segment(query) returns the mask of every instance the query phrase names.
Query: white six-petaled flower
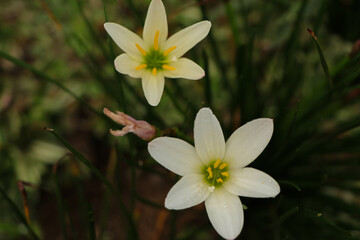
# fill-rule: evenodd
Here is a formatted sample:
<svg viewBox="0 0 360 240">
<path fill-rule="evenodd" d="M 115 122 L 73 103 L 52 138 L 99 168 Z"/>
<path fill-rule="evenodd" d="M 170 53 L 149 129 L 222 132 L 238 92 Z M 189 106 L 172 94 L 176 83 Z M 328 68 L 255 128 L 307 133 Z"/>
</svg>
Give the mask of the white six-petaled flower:
<svg viewBox="0 0 360 240">
<path fill-rule="evenodd" d="M 162 165 L 182 177 L 170 190 L 165 200 L 165 207 L 169 209 L 185 209 L 196 205 L 204 201 L 209 218 L 216 231 L 225 239 L 234 239 L 240 234 L 243 224 L 243 209 L 239 196 L 263 198 L 274 197 L 281 191 L 277 182 L 264 172 L 246 166 L 256 159 L 268 144 L 273 132 L 273 123 L 272 119 L 261 118 L 249 122 L 236 130 L 225 143 L 224 137 L 218 120 L 209 108 L 201 108 L 196 117 L 194 127 L 194 139 L 195 147 L 180 139 L 168 137 L 160 137 L 155 139 L 148 144 L 148 149 L 151 156 Z"/>
<path fill-rule="evenodd" d="M 210 21 L 204 21 L 197 23 L 182 30 L 168 38 L 168 30 L 167 19 L 165 9 L 161 0 L 152 0 L 149 7 L 147 14 L 143 31 L 143 39 L 126 28 L 118 24 L 109 22 L 104 24 L 105 29 L 115 42 L 125 53 L 120 55 L 115 59 L 114 64 L 117 71 L 135 78 L 142 78 L 142 85 L 146 98 L 150 105 L 157 106 L 161 98 L 164 87 L 164 77 L 173 78 L 184 78 L 194 80 L 202 78 L 205 74 L 203 69 L 193 61 L 182 57 L 185 53 L 203 39 L 209 32 L 211 25 Z"/>
</svg>

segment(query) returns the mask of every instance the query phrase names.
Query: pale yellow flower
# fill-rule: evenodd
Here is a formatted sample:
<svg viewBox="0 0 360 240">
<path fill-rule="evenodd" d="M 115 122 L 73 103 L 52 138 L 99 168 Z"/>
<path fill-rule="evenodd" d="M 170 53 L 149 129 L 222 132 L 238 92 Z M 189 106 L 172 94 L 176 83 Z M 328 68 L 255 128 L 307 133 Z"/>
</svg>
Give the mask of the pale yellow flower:
<svg viewBox="0 0 360 240">
<path fill-rule="evenodd" d="M 149 7 L 143 31 L 143 39 L 126 28 L 118 24 L 109 22 L 104 24 L 105 29 L 118 46 L 125 52 L 117 57 L 114 62 L 117 71 L 135 78 L 142 78 L 142 85 L 146 98 L 150 105 L 154 106 L 158 105 L 162 95 L 164 87 L 164 78 L 184 78 L 193 80 L 197 80 L 201 78 L 205 75 L 204 70 L 194 62 L 186 58 L 182 57 L 186 52 L 207 36 L 211 26 L 210 21 L 203 21 L 195 24 L 182 30 L 168 38 L 168 30 L 167 19 L 165 9 L 161 0 L 152 0 Z"/>
</svg>

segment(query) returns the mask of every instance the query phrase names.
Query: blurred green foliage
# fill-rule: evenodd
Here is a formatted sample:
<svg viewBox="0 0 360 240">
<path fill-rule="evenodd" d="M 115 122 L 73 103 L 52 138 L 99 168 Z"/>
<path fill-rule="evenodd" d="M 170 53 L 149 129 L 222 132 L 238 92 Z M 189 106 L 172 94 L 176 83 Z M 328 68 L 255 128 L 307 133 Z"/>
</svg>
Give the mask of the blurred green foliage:
<svg viewBox="0 0 360 240">
<path fill-rule="evenodd" d="M 11 1 L 1 0 L 0 21 L 0 189 L 0 239 L 86 239 L 135 239 L 139 238 L 166 239 L 219 239 L 209 222 L 202 206 L 179 212 L 168 211 L 162 208 L 165 195 L 176 178 L 153 161 L 147 152 L 146 143 L 131 135 L 118 138 L 109 135 L 108 128 L 119 128 L 102 114 L 103 107 L 124 112 L 138 119 L 143 119 L 161 129 L 187 139 L 192 136 L 193 121 L 198 110 L 203 106 L 210 106 L 222 124 L 225 136 L 229 137 L 233 130 L 250 120 L 260 117 L 274 118 L 275 128 L 274 136 L 265 151 L 253 164 L 257 168 L 265 171 L 279 181 L 282 191 L 276 199 L 241 199 L 246 206 L 244 228 L 238 239 L 360 239 L 360 84 L 360 29 L 359 0 L 298 0 L 294 1 L 274 0 L 207 0 L 190 1 L 168 0 L 164 2 L 167 11 L 170 34 L 205 18 L 213 22 L 210 35 L 187 54 L 206 70 L 206 77 L 197 82 L 180 79 L 167 79 L 164 95 L 158 107 L 154 108 L 148 105 L 143 95 L 140 81 L 117 73 L 113 66 L 113 60 L 120 52 L 104 31 L 103 22 L 110 21 L 118 23 L 140 34 L 149 1 L 131 0 L 122 1 L 106 0 L 62 0 Z M 18 180 L 25 183 L 31 221 L 29 225 L 24 216 L 24 199 L 17 185 Z M 306 29 L 311 27 L 318 40 L 315 40 Z M 45 131 L 44 126 L 56 131 Z"/>
</svg>

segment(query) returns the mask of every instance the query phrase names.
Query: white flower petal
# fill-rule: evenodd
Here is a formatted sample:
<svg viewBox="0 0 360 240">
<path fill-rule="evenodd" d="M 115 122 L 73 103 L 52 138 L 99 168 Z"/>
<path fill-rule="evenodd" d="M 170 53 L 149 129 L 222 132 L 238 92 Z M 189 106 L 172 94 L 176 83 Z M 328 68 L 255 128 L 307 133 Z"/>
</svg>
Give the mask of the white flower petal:
<svg viewBox="0 0 360 240">
<path fill-rule="evenodd" d="M 176 61 L 169 63 L 170 66 L 175 68 L 175 70 L 170 70 L 164 71 L 164 75 L 165 77 L 174 78 L 182 78 L 194 80 L 197 80 L 205 76 L 205 72 L 204 71 L 199 65 L 192 61 L 186 58 L 181 58 Z"/>
<path fill-rule="evenodd" d="M 225 142 L 222 130 L 219 122 L 215 116 L 209 108 L 202 108 L 197 114 L 194 125 L 194 136 L 195 148 L 202 162 L 206 165 L 210 162 L 219 158 L 222 160 L 225 152 Z"/>
<path fill-rule="evenodd" d="M 160 137 L 151 141 L 148 145 L 148 150 L 151 156 L 159 163 L 166 168 L 175 173 L 182 176 L 186 174 L 195 173 L 200 173 L 202 164 L 197 155 L 194 147 L 186 142 L 180 139 L 169 137 Z"/>
<path fill-rule="evenodd" d="M 108 22 L 103 25 L 105 29 L 114 41 L 122 50 L 130 55 L 133 59 L 137 59 L 141 60 L 142 58 L 141 52 L 137 49 L 135 44 L 139 44 L 140 47 L 145 48 L 144 41 L 137 35 L 126 28 L 118 24 L 110 22 Z"/>
<path fill-rule="evenodd" d="M 170 48 L 171 47 L 176 46 L 176 49 L 172 51 L 169 55 L 170 59 L 174 56 L 177 58 L 179 58 L 185 54 L 185 53 L 199 42 L 206 37 L 209 32 L 211 27 L 211 23 L 208 21 L 203 21 L 198 23 L 197 23 L 190 26 L 180 31 L 173 35 L 165 42 L 165 46 L 164 48 L 165 50 Z"/>
<path fill-rule="evenodd" d="M 165 207 L 169 209 L 173 209 L 178 210 L 188 208 L 199 204 L 205 200 L 210 194 L 208 190 L 207 191 L 208 186 L 204 180 L 204 176 L 200 174 L 190 174 L 183 177 L 172 187 L 167 196 L 165 200 Z"/>
<path fill-rule="evenodd" d="M 141 62 L 135 60 L 128 55 L 128 54 L 125 53 L 120 55 L 114 60 L 114 64 L 117 71 L 123 74 L 127 74 L 132 77 L 135 78 L 141 78 L 141 77 L 145 71 L 145 69 L 136 70 L 135 68 L 141 64 Z"/>
<path fill-rule="evenodd" d="M 226 143 L 226 151 L 224 160 L 229 163 L 229 167 L 232 169 L 245 167 L 258 157 L 270 141 L 273 131 L 273 120 L 271 119 L 261 118 L 263 119 L 256 119 L 252 121 L 247 123 L 236 130 L 230 137 Z"/>
<path fill-rule="evenodd" d="M 149 71 L 145 71 L 142 77 L 142 85 L 144 92 L 146 98 L 150 105 L 155 106 L 159 104 L 163 92 L 164 86 L 164 78 L 163 73 L 159 72 L 155 75 L 154 75 Z"/>
<path fill-rule="evenodd" d="M 222 188 L 220 189 L 215 189 L 205 201 L 206 210 L 208 214 L 210 221 L 215 229 L 223 238 L 228 239 L 235 239 L 240 233 L 242 229 L 244 220 L 242 205 L 239 197 L 228 192 Z"/>
<path fill-rule="evenodd" d="M 230 178 L 224 183 L 224 187 L 231 193 L 241 196 L 249 197 L 264 198 L 275 197 L 280 191 L 280 186 L 272 177 L 265 173 L 259 170 L 252 168 L 245 168 L 241 169 L 237 169 L 229 171 Z"/>
<path fill-rule="evenodd" d="M 163 46 L 167 38 L 168 34 L 168 30 L 166 13 L 165 8 L 161 0 L 152 0 L 148 9 L 148 10 L 143 31 L 143 37 L 144 41 L 147 45 L 147 47 L 152 47 L 154 43 L 154 40 L 156 31 L 159 31 L 159 36 L 158 40 L 159 46 Z"/>
</svg>

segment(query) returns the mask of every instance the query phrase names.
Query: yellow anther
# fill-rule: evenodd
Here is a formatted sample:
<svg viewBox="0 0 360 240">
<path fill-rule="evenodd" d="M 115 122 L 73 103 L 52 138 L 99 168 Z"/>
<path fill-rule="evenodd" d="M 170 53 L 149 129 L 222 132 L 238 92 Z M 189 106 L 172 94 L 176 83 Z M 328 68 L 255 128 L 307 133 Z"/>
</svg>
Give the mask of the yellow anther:
<svg viewBox="0 0 360 240">
<path fill-rule="evenodd" d="M 213 177 L 213 173 L 212 172 L 211 167 L 208 167 L 206 171 L 209 173 L 208 179 L 211 179 Z"/>
<path fill-rule="evenodd" d="M 165 56 L 166 56 L 171 52 L 176 49 L 176 46 L 172 46 L 174 47 L 171 47 L 168 49 L 163 53 L 164 55 Z"/>
<path fill-rule="evenodd" d="M 136 48 L 141 52 L 141 54 L 145 56 L 146 55 L 146 51 L 138 44 L 135 44 Z"/>
<path fill-rule="evenodd" d="M 227 172 L 222 172 L 221 175 L 227 177 L 229 177 L 229 173 Z"/>
<path fill-rule="evenodd" d="M 216 162 L 214 164 L 214 168 L 217 168 L 219 165 L 221 161 L 219 157 Z"/>
<path fill-rule="evenodd" d="M 175 70 L 175 67 L 174 67 L 167 65 L 163 64 L 165 65 L 162 65 L 162 69 L 163 68 L 167 70 Z"/>
<path fill-rule="evenodd" d="M 154 39 L 154 49 L 157 50 L 158 50 L 159 46 L 158 48 L 159 33 L 159 29 L 158 31 L 156 31 Z"/>
<path fill-rule="evenodd" d="M 152 73 L 155 77 L 157 73 L 157 69 L 155 68 L 152 69 Z"/>
<path fill-rule="evenodd" d="M 215 180 L 217 181 L 215 182 L 220 183 L 220 182 L 223 183 L 223 180 L 220 178 L 219 178 Z"/>
<path fill-rule="evenodd" d="M 228 164 L 224 163 L 222 164 L 221 164 L 219 168 L 220 170 L 225 168 Z"/>
<path fill-rule="evenodd" d="M 148 66 L 146 64 L 142 64 L 138 66 L 134 69 L 136 70 L 140 70 L 145 68 Z"/>
</svg>

